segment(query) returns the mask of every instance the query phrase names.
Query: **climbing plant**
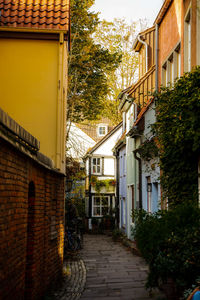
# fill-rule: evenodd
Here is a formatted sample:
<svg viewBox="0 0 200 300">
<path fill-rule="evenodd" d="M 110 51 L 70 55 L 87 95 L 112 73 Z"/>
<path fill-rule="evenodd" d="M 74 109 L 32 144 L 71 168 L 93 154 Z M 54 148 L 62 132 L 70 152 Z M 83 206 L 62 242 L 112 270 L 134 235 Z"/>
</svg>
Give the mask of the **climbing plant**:
<svg viewBox="0 0 200 300">
<path fill-rule="evenodd" d="M 142 143 L 139 147 L 138 149 L 140 154 L 140 157 L 145 160 L 148 161 L 155 157 L 157 157 L 159 154 L 159 149 L 155 141 L 156 140 L 152 138 L 151 140 L 147 140 Z"/>
<path fill-rule="evenodd" d="M 114 179 L 108 179 L 100 180 L 95 176 L 91 176 L 91 178 L 90 182 L 93 187 L 94 187 L 96 192 L 99 193 L 100 193 L 101 188 L 105 187 L 108 190 L 110 186 L 115 186 L 116 182 Z"/>
<path fill-rule="evenodd" d="M 158 143 L 160 148 L 160 166 L 162 171 L 161 178 L 161 182 L 164 196 L 168 198 L 169 203 L 173 204 L 177 204 L 184 201 L 197 201 L 198 189 L 198 159 L 200 151 L 200 113 L 200 67 L 196 67 L 192 72 L 184 74 L 180 79 L 175 82 L 173 86 L 162 89 L 156 96 L 156 100 L 157 120 L 154 126 L 158 139 Z"/>
</svg>

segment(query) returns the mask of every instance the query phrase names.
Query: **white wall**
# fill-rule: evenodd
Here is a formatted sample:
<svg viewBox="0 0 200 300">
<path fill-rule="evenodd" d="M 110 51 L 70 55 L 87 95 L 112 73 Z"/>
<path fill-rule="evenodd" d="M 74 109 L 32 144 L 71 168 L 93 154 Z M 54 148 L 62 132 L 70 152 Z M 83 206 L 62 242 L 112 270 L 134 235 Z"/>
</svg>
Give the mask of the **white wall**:
<svg viewBox="0 0 200 300">
<path fill-rule="evenodd" d="M 114 177 L 115 173 L 115 159 L 113 158 L 106 158 L 105 156 L 104 161 L 104 175 L 113 175 Z"/>
<path fill-rule="evenodd" d="M 104 142 L 91 154 L 94 155 L 109 156 L 113 156 L 113 152 L 112 150 L 114 147 L 117 141 L 120 137 L 122 133 L 122 127 L 120 127 L 117 131 Z"/>
</svg>

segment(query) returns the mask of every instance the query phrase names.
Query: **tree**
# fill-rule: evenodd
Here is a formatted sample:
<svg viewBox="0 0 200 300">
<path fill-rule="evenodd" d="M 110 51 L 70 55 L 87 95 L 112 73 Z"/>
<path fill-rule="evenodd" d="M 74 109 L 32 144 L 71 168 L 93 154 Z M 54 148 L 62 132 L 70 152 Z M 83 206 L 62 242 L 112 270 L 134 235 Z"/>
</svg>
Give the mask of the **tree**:
<svg viewBox="0 0 200 300">
<path fill-rule="evenodd" d="M 138 32 L 145 29 L 147 25 L 147 20 L 141 20 L 127 24 L 124 18 L 120 19 L 114 19 L 113 23 L 105 20 L 98 24 L 97 30 L 95 31 L 94 36 L 95 41 L 100 44 L 106 49 L 108 49 L 112 53 L 119 51 L 122 56 L 122 60 L 118 68 L 111 72 L 107 73 L 107 78 L 110 89 L 107 100 L 105 106 L 104 115 L 113 119 L 114 123 L 118 123 L 121 119 L 121 116 L 118 111 L 119 101 L 117 97 L 121 91 L 130 86 L 135 82 L 138 77 L 137 75 L 138 65 L 138 56 L 133 50 L 133 44 Z"/>
<path fill-rule="evenodd" d="M 93 120 L 97 118 L 101 115 L 104 108 L 106 96 L 109 90 L 109 85 L 107 81 L 106 73 L 114 71 L 118 66 L 121 59 L 121 56 L 117 50 L 110 53 L 108 49 L 103 48 L 100 44 L 95 43 L 92 36 L 99 22 L 98 18 L 98 14 L 89 11 L 90 7 L 94 4 L 94 0 L 71 0 L 71 49 L 69 55 L 69 62 L 68 69 L 69 67 L 68 100 L 67 120 L 78 122 L 85 120 Z"/>
</svg>

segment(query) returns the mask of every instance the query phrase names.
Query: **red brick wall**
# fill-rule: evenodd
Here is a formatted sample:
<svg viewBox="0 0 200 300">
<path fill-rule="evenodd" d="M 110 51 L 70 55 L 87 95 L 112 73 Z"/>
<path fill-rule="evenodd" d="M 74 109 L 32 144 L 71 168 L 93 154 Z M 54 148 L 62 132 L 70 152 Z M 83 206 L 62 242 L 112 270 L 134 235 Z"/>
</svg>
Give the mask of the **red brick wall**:
<svg viewBox="0 0 200 300">
<path fill-rule="evenodd" d="M 29 157 L 22 153 L 10 144 L 0 138 L 0 242 L 0 299 L 6 300 L 9 299 L 39 299 L 47 288 L 62 272 L 63 245 L 64 193 L 64 177 L 60 174 L 47 169 Z M 35 188 L 35 197 L 28 197 L 29 185 L 33 181 Z M 57 235 L 51 238 L 51 223 L 54 218 Z M 27 225 L 29 216 L 29 229 Z M 25 263 L 28 262 L 29 266 Z"/>
</svg>

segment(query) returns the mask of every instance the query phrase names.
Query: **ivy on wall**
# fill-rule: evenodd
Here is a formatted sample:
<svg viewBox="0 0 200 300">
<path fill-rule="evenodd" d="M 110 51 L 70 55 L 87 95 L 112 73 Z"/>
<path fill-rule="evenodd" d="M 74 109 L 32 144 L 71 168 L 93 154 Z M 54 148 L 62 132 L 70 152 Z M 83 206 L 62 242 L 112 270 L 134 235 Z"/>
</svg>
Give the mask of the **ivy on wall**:
<svg viewBox="0 0 200 300">
<path fill-rule="evenodd" d="M 147 140 L 142 143 L 139 147 L 138 150 L 140 154 L 140 156 L 143 160 L 148 161 L 149 161 L 153 158 L 158 156 L 159 155 L 159 151 L 158 146 L 157 146 L 155 141 L 153 137 L 151 140 Z"/>
<path fill-rule="evenodd" d="M 156 102 L 157 120 L 154 126 L 155 131 L 158 138 L 158 143 L 160 147 L 160 166 L 162 171 L 161 178 L 161 182 L 164 196 L 168 198 L 169 203 L 177 204 L 184 201 L 197 201 L 198 197 L 198 159 L 200 152 L 200 71 L 200 67 L 196 67 L 192 72 L 184 74 L 180 79 L 175 82 L 174 86 L 165 88 L 161 92 L 156 95 Z"/>
</svg>

